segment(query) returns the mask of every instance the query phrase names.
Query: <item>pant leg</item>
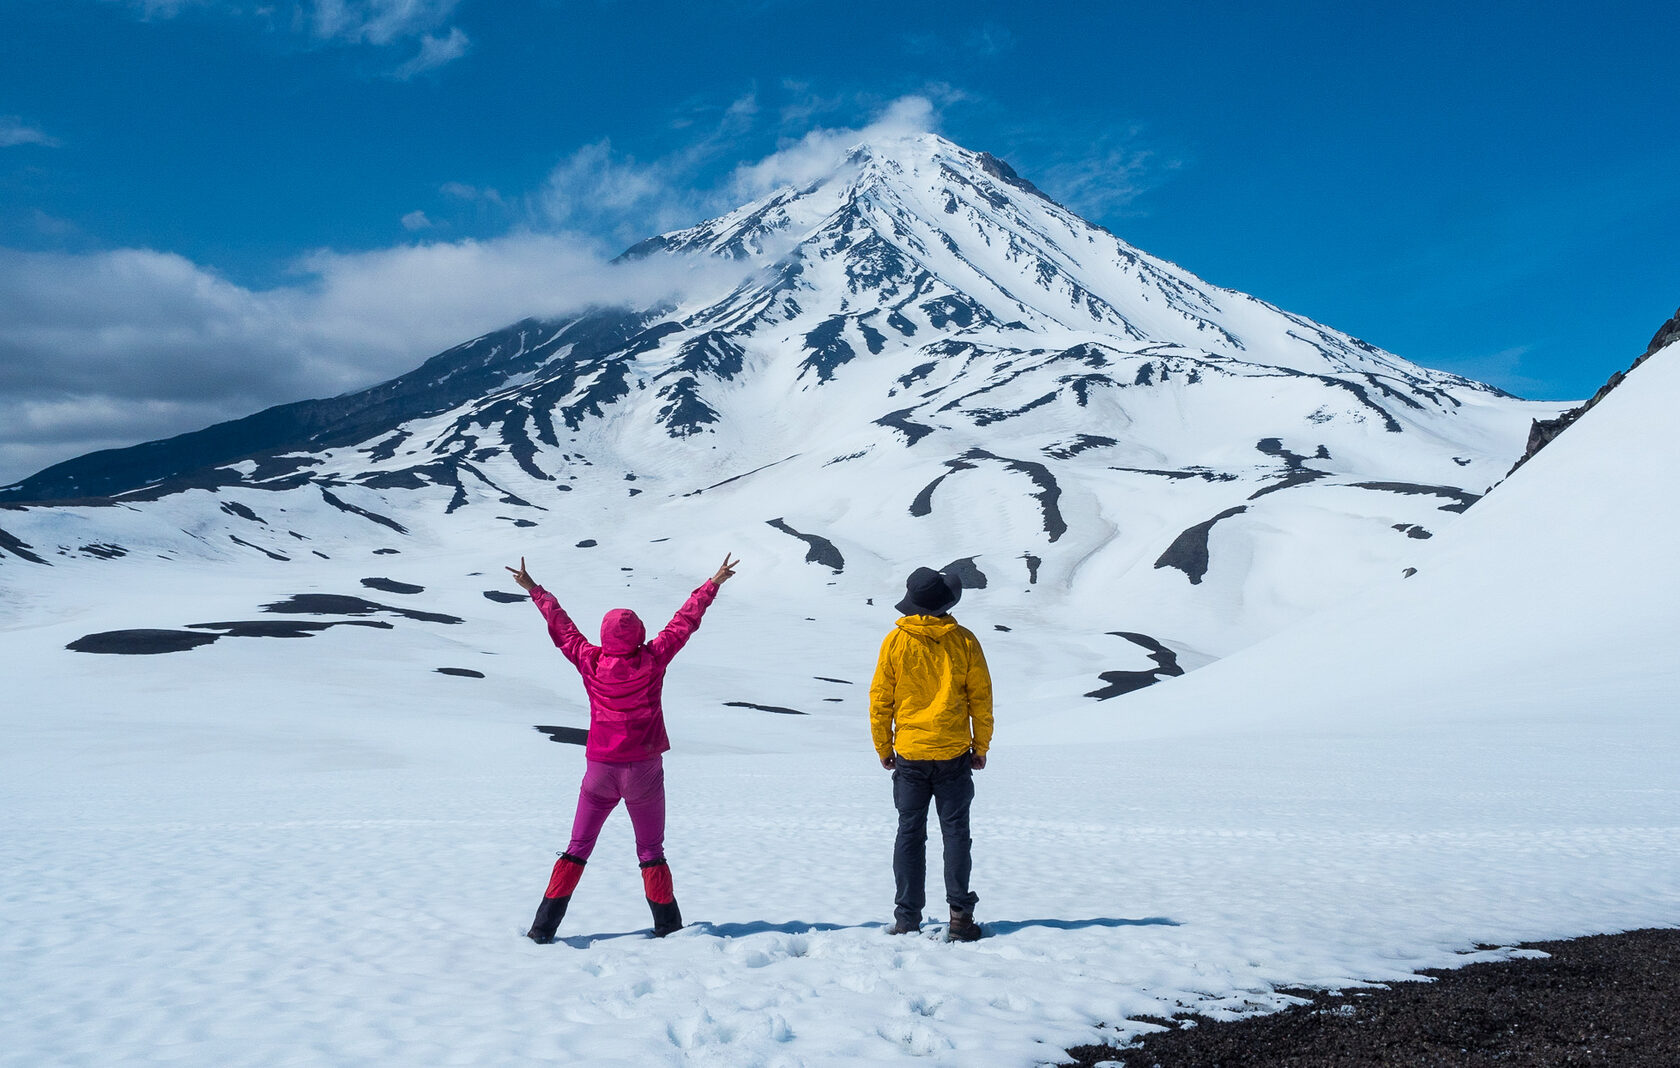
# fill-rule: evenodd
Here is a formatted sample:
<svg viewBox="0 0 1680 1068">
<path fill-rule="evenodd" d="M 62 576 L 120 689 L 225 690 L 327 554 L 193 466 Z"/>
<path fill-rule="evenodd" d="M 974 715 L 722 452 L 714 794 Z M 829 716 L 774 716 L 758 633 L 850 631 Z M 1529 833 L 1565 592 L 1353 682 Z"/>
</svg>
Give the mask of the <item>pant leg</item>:
<svg viewBox="0 0 1680 1068">
<path fill-rule="evenodd" d="M 636 840 L 638 860 L 644 864 L 664 857 L 663 845 L 666 817 L 666 805 L 662 761 L 661 757 L 657 756 L 625 767 L 623 792 Z"/>
<path fill-rule="evenodd" d="M 893 773 L 893 795 L 899 818 L 893 853 L 893 867 L 896 887 L 895 898 L 895 919 L 919 925 L 926 900 L 925 895 L 927 812 L 932 793 L 932 783 L 926 762 L 898 758 Z"/>
<path fill-rule="evenodd" d="M 951 908 L 966 915 L 971 914 L 979 896 L 969 887 L 972 863 L 971 852 L 970 811 L 974 793 L 971 758 L 966 754 L 948 761 L 939 761 L 932 788 L 943 839 L 944 873 L 947 901 Z"/>
<path fill-rule="evenodd" d="M 580 788 L 571 840 L 565 852 L 582 860 L 587 860 L 594 847 L 602 826 L 621 798 L 620 783 L 612 765 L 589 760 Z"/>
</svg>

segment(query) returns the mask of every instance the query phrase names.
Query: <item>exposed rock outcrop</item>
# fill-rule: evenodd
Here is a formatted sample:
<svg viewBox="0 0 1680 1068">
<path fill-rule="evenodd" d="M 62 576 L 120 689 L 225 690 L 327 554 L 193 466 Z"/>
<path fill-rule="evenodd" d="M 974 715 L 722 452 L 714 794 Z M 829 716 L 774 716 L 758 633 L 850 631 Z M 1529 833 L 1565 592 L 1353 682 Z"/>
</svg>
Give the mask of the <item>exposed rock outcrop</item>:
<svg viewBox="0 0 1680 1068">
<path fill-rule="evenodd" d="M 1680 310 L 1657 331 L 1644 354 L 1634 361 L 1626 372 L 1617 372 L 1585 403 L 1550 420 L 1533 420 L 1525 452 L 1512 468 L 1512 473 L 1598 403 L 1624 380 L 1625 376 L 1656 352 L 1670 344 L 1680 340 Z"/>
</svg>

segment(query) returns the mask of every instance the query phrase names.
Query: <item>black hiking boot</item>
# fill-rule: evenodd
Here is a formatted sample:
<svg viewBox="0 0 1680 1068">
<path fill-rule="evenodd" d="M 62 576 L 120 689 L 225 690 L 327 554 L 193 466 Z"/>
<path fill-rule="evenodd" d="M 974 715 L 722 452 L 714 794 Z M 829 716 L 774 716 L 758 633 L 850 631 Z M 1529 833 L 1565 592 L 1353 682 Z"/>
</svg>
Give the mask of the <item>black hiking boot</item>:
<svg viewBox="0 0 1680 1068">
<path fill-rule="evenodd" d="M 538 944 L 550 944 L 555 941 L 556 931 L 567 909 L 570 899 L 587 861 L 563 852 L 554 866 L 549 885 L 526 936 Z"/>
<path fill-rule="evenodd" d="M 652 934 L 657 938 L 662 938 L 682 928 L 683 923 L 679 907 L 675 899 L 673 881 L 666 860 L 662 857 L 640 863 L 645 894 L 654 922 Z"/>
<path fill-rule="evenodd" d="M 957 942 L 973 942 L 983 938 L 984 931 L 974 920 L 971 913 L 964 912 L 953 909 L 947 933 L 947 940 Z"/>
<path fill-rule="evenodd" d="M 885 929 L 888 935 L 902 935 L 920 933 L 920 923 L 915 920 L 895 919 L 893 923 Z"/>
</svg>

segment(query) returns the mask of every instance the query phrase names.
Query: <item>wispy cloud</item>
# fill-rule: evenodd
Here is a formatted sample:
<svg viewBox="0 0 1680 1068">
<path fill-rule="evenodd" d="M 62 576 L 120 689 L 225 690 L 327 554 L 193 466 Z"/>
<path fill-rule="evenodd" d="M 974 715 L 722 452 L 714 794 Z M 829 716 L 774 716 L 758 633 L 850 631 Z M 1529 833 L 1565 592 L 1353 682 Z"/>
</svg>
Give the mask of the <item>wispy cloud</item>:
<svg viewBox="0 0 1680 1068">
<path fill-rule="evenodd" d="M 429 33 L 446 24 L 459 0 L 313 0 L 311 23 L 315 35 L 322 39 L 383 45 Z"/>
<path fill-rule="evenodd" d="M 1065 127 L 1016 129 L 1004 145 L 1014 164 L 1046 193 L 1086 218 L 1097 220 L 1134 210 L 1135 201 L 1168 180 L 1185 165 L 1174 153 L 1151 141 L 1141 126 L 1108 126 L 1082 132 Z"/>
<path fill-rule="evenodd" d="M 469 44 L 468 36 L 458 27 L 450 27 L 447 36 L 428 35 L 422 38 L 418 54 L 398 67 L 392 75 L 399 80 L 408 80 L 421 73 L 441 67 L 466 54 Z"/>
<path fill-rule="evenodd" d="M 919 56 L 938 54 L 987 59 L 1008 53 L 1014 49 L 1016 42 L 1014 35 L 1007 27 L 996 23 L 984 23 L 957 33 L 913 32 L 900 35 L 899 44 L 909 54 Z"/>
<path fill-rule="evenodd" d="M 415 232 L 431 228 L 433 224 L 424 211 L 414 210 L 401 217 L 401 224 L 406 231 Z"/>
<path fill-rule="evenodd" d="M 27 123 L 19 115 L 0 116 L 0 148 L 24 145 L 37 145 L 45 147 L 59 147 L 61 143 L 58 139 Z"/>
<path fill-rule="evenodd" d="M 392 77 L 404 81 L 457 60 L 469 51 L 470 39 L 460 27 L 448 24 L 461 0 L 296 0 L 288 6 L 260 0 L 106 0 L 124 5 L 142 19 L 163 21 L 194 11 L 231 18 L 254 19 L 325 44 L 396 50 L 418 44 L 418 51 L 389 72 Z M 277 17 L 280 8 L 289 6 L 292 15 Z"/>
</svg>

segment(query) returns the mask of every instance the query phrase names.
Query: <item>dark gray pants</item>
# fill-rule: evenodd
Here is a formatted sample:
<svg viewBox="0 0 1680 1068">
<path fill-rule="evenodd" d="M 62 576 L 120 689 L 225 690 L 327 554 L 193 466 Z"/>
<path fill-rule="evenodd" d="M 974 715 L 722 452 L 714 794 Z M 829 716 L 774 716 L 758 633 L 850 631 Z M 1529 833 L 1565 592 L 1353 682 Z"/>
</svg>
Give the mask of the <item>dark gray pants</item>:
<svg viewBox="0 0 1680 1068">
<path fill-rule="evenodd" d="M 951 759 L 920 761 L 896 757 L 893 775 L 894 802 L 899 814 L 893 861 L 896 886 L 895 919 L 919 924 L 925 904 L 927 817 L 930 800 L 936 805 L 943 841 L 946 899 L 952 909 L 971 914 L 979 896 L 969 889 L 971 862 L 970 810 L 974 792 L 970 755 L 966 754 Z"/>
</svg>

